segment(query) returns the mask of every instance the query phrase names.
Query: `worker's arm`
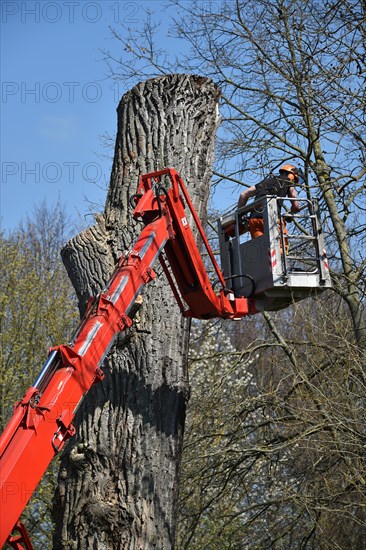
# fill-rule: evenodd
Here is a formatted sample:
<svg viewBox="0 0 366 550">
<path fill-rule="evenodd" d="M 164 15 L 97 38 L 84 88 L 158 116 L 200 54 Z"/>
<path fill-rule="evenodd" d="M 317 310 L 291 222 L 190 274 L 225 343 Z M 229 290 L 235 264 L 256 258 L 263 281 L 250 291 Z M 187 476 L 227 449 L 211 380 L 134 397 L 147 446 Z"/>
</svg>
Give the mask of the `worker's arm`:
<svg viewBox="0 0 366 550">
<path fill-rule="evenodd" d="M 292 202 L 291 200 L 291 213 L 295 214 L 300 211 L 299 203 L 297 200 L 293 200 Z M 297 195 L 296 191 L 294 187 L 290 187 L 288 192 L 288 196 L 293 199 L 297 199 Z"/>
<path fill-rule="evenodd" d="M 246 205 L 247 201 L 256 194 L 256 188 L 255 186 L 251 186 L 240 194 L 238 202 L 238 208 L 240 208 Z"/>
</svg>

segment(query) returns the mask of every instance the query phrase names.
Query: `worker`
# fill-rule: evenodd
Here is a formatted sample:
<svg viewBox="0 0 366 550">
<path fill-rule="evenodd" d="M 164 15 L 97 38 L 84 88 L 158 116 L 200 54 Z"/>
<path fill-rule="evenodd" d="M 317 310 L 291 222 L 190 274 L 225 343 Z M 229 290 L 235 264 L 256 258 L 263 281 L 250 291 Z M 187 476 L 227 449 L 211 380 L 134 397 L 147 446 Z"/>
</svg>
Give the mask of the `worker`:
<svg viewBox="0 0 366 550">
<path fill-rule="evenodd" d="M 297 196 L 295 186 L 298 182 L 300 170 L 291 164 L 286 164 L 280 168 L 278 175 L 269 176 L 257 184 L 250 187 L 241 193 L 238 202 L 238 208 L 245 206 L 249 198 L 255 197 L 256 200 L 266 195 L 275 195 L 283 198 L 288 197 L 295 200 L 291 200 L 291 214 L 296 214 L 299 210 L 299 204 L 297 200 Z M 249 231 L 253 239 L 264 234 L 264 223 L 260 205 L 254 207 L 250 214 L 249 223 Z M 285 221 L 282 216 L 282 229 L 284 236 L 286 254 L 289 247 L 287 236 L 288 233 Z"/>
</svg>

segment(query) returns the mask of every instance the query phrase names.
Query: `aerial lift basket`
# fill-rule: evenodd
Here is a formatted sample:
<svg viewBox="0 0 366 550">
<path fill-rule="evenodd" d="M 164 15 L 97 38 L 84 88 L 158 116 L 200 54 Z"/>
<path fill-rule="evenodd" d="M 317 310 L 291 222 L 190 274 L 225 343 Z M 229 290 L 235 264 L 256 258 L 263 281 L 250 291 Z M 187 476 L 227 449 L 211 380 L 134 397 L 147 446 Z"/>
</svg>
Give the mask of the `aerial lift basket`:
<svg viewBox="0 0 366 550">
<path fill-rule="evenodd" d="M 237 296 L 256 297 L 256 306 L 268 310 L 276 310 L 284 308 L 293 302 L 301 300 L 332 286 L 317 202 L 315 199 L 297 199 L 301 210 L 296 214 L 291 214 L 291 223 L 288 223 L 289 213 L 291 209 L 291 198 L 281 199 L 275 196 L 266 196 L 218 219 L 218 225 L 221 265 L 227 285 Z M 250 216 L 255 211 L 262 213 L 264 224 L 264 234 L 252 240 L 248 229 Z M 288 233 L 283 229 L 287 226 Z"/>
</svg>

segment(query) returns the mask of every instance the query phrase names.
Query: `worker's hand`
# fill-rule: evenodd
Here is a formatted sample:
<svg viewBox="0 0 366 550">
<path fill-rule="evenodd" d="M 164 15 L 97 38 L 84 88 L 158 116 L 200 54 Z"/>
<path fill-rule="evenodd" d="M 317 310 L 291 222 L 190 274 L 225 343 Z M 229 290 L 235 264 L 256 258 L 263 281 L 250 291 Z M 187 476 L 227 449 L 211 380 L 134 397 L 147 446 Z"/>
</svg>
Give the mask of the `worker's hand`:
<svg viewBox="0 0 366 550">
<path fill-rule="evenodd" d="M 293 222 L 293 215 L 291 213 L 287 213 L 282 216 L 284 221 L 289 222 Z"/>
</svg>

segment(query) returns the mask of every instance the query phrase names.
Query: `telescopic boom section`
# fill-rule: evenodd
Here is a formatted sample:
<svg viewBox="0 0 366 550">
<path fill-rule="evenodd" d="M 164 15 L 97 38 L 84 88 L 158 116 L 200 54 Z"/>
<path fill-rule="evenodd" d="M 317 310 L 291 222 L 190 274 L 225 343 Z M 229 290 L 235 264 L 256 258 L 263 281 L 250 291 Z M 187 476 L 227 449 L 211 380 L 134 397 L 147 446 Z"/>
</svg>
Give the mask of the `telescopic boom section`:
<svg viewBox="0 0 366 550">
<path fill-rule="evenodd" d="M 118 333 L 131 326 L 132 320 L 129 315 L 137 297 L 147 283 L 154 279 L 156 275 L 152 268 L 155 262 L 159 258 L 184 316 L 200 318 L 210 318 L 215 317 L 236 318 L 257 312 L 253 301 L 243 298 L 236 298 L 225 290 L 225 283 L 183 182 L 175 170 L 168 169 L 141 176 L 137 193 L 133 198 L 135 204 L 134 217 L 142 219 L 145 226 L 132 250 L 120 259 L 109 283 L 103 292 L 95 298 L 90 299 L 86 313 L 71 343 L 53 348 L 39 376 L 20 401 L 15 406 L 14 414 L 0 439 L 0 450 L 1 546 L 7 541 L 15 548 L 32 548 L 24 526 L 18 520 L 52 459 L 75 432 L 73 421 L 79 404 L 93 384 L 101 380 L 104 376 L 100 367 Z M 221 288 L 217 291 L 212 286 L 189 223 L 187 216 L 196 224 L 199 235 L 217 275 Z M 16 536 L 11 534 L 14 528 Z"/>
</svg>

